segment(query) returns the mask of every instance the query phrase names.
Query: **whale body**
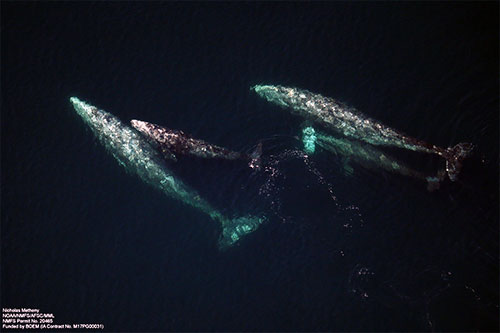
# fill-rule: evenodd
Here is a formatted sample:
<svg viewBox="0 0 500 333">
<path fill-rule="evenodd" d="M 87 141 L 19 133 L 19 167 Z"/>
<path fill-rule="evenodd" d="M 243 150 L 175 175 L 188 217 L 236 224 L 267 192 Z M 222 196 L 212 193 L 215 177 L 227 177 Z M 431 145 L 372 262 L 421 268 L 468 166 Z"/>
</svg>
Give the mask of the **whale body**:
<svg viewBox="0 0 500 333">
<path fill-rule="evenodd" d="M 379 122 L 364 115 L 354 108 L 328 97 L 313 93 L 303 89 L 269 85 L 257 85 L 251 88 L 260 96 L 271 102 L 288 109 L 294 113 L 318 123 L 342 135 L 369 143 L 373 145 L 390 146 L 426 153 L 436 154 L 446 159 L 446 170 L 450 180 L 455 181 L 461 169 L 463 159 L 470 155 L 473 149 L 473 145 L 469 143 L 460 143 L 452 147 L 445 149 L 408 136 Z"/>
<path fill-rule="evenodd" d="M 160 190 L 168 196 L 187 204 L 207 214 L 214 220 L 219 222 L 222 228 L 222 232 L 218 244 L 220 249 L 224 249 L 234 244 L 243 236 L 256 230 L 265 218 L 250 216 L 246 216 L 235 218 L 228 218 L 215 209 L 194 190 L 177 178 L 167 167 L 164 160 L 154 148 L 135 130 L 121 121 L 113 115 L 84 102 L 75 97 L 69 98 L 77 113 L 91 129 L 95 135 L 105 147 L 126 170 L 137 175 L 145 182 Z"/>
<path fill-rule="evenodd" d="M 158 125 L 144 121 L 135 120 L 131 120 L 131 125 L 145 136 L 151 144 L 159 149 L 164 154 L 166 158 L 175 159 L 175 155 L 189 155 L 204 158 L 215 158 L 231 160 L 246 160 L 251 168 L 259 168 L 260 164 L 260 158 L 262 150 L 262 145 L 258 144 L 256 149 L 250 155 L 238 152 L 232 151 L 223 147 L 214 145 L 202 140 L 194 138 L 180 130 L 174 130 Z"/>
<path fill-rule="evenodd" d="M 388 154 L 369 144 L 356 140 L 351 140 L 345 137 L 337 137 L 328 135 L 309 126 L 302 129 L 302 139 L 304 146 L 304 151 L 309 154 L 314 154 L 316 145 L 327 151 L 331 152 L 343 159 L 345 163 L 343 168 L 350 169 L 347 163 L 352 161 L 368 169 L 381 169 L 392 173 L 414 178 L 426 182 L 428 191 L 433 191 L 438 189 L 444 176 L 444 172 L 438 172 L 436 176 L 428 176 L 423 173 L 412 168 Z"/>
</svg>

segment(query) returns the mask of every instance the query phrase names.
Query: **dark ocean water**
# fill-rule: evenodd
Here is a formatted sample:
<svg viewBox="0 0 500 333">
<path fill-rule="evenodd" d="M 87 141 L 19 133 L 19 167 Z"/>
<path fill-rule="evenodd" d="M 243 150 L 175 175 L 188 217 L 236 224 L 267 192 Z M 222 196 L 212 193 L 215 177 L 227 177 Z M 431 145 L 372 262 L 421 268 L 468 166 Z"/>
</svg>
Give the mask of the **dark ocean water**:
<svg viewBox="0 0 500 333">
<path fill-rule="evenodd" d="M 498 2 L 468 3 L 178 3 L 35 3 L 1 2 L 2 107 L 1 120 L 1 302 L 3 308 L 30 307 L 56 315 L 55 323 L 103 323 L 106 331 L 499 331 L 499 167 L 499 33 Z M 305 160 L 296 153 L 302 120 L 256 96 L 248 87 L 261 83 L 295 86 L 341 100 L 376 119 L 420 139 L 446 148 L 460 142 L 474 142 L 479 154 L 465 167 L 460 183 L 445 182 L 440 190 L 429 194 L 422 182 L 353 165 L 354 174 L 346 174 L 338 157 L 321 151 Z M 269 221 L 233 248 L 221 253 L 216 247 L 219 226 L 203 214 L 160 193 L 117 165 L 70 106 L 69 96 L 77 96 L 127 121 L 134 118 L 161 124 L 237 151 L 251 151 L 259 141 L 263 142 L 264 163 L 275 171 L 253 172 L 242 163 L 182 159 L 171 169 L 225 214 L 265 214 Z M 410 159 L 421 168 L 435 169 L 443 162 L 424 155 L 412 156 L 396 151 L 399 158 Z"/>
</svg>

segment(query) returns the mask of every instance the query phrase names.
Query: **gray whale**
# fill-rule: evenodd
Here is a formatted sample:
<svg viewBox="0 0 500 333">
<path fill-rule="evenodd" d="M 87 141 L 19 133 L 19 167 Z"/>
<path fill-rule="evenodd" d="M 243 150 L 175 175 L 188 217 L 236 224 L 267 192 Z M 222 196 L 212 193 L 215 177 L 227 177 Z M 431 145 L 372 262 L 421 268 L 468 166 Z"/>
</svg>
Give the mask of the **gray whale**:
<svg viewBox="0 0 500 333">
<path fill-rule="evenodd" d="M 160 190 L 171 198 L 176 199 L 193 207 L 207 214 L 214 220 L 220 223 L 222 231 L 218 244 L 220 249 L 225 249 L 237 242 L 241 237 L 254 231 L 264 222 L 266 218 L 250 216 L 231 218 L 226 217 L 213 207 L 196 192 L 176 177 L 167 167 L 164 160 L 154 148 L 144 139 L 140 133 L 122 122 L 118 118 L 107 112 L 99 109 L 82 101 L 75 97 L 69 98 L 77 113 L 91 129 L 95 135 L 105 147 L 126 170 L 137 175 L 145 182 Z"/>
<path fill-rule="evenodd" d="M 471 154 L 474 146 L 470 143 L 460 143 L 452 147 L 445 149 L 408 136 L 379 122 L 364 115 L 354 108 L 346 105 L 334 99 L 310 92 L 302 89 L 269 85 L 257 85 L 250 88 L 260 96 L 271 102 L 288 109 L 294 113 L 325 126 L 345 136 L 366 142 L 373 145 L 390 146 L 426 153 L 436 154 L 446 159 L 446 171 L 451 181 L 456 181 L 462 166 L 462 161 Z"/>
<path fill-rule="evenodd" d="M 211 144 L 203 140 L 194 138 L 180 130 L 174 130 L 169 128 L 144 121 L 133 119 L 130 123 L 134 128 L 143 134 L 152 145 L 158 148 L 163 153 L 166 158 L 175 160 L 177 155 L 189 155 L 202 158 L 236 160 L 244 160 L 248 162 L 249 167 L 257 170 L 260 166 L 260 162 L 262 150 L 262 144 L 258 144 L 256 149 L 250 155 L 238 152 L 232 151 L 226 148 Z"/>
</svg>

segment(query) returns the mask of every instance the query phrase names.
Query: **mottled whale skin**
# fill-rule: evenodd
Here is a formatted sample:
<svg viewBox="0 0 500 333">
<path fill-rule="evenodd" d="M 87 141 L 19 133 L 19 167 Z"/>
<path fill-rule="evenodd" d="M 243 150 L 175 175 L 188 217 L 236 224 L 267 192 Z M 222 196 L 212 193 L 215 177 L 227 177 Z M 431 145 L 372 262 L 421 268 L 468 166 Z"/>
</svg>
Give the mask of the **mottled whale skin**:
<svg viewBox="0 0 500 333">
<path fill-rule="evenodd" d="M 132 126 L 146 137 L 152 145 L 156 147 L 164 154 L 166 158 L 175 159 L 175 155 L 189 155 L 204 158 L 209 158 L 233 160 L 246 160 L 251 168 L 259 168 L 260 164 L 260 158 L 263 146 L 259 144 L 254 152 L 250 155 L 233 151 L 219 146 L 214 145 L 202 140 L 194 138 L 180 130 L 174 130 L 155 124 L 134 119 L 130 121 Z"/>
<path fill-rule="evenodd" d="M 163 158 L 148 142 L 141 134 L 109 113 L 84 102 L 75 97 L 69 98 L 77 113 L 91 129 L 95 135 L 105 147 L 126 170 L 137 175 L 145 182 L 160 190 L 170 197 L 181 201 L 207 214 L 214 220 L 220 222 L 222 230 L 218 245 L 220 249 L 224 249 L 232 245 L 245 235 L 255 231 L 265 219 L 251 216 L 247 216 L 236 218 L 228 218 L 215 209 L 194 190 L 188 186 L 173 174 L 167 167 Z"/>
<path fill-rule="evenodd" d="M 310 92 L 302 89 L 269 85 L 257 85 L 251 88 L 260 96 L 271 102 L 291 110 L 294 113 L 318 123 L 345 136 L 366 142 L 373 145 L 391 146 L 419 152 L 436 154 L 446 159 L 446 170 L 450 180 L 455 181 L 461 169 L 463 159 L 470 155 L 473 149 L 473 145 L 469 143 L 461 143 L 446 149 L 415 139 L 404 134 L 364 115 L 354 108 L 346 105 L 334 99 Z"/>
<path fill-rule="evenodd" d="M 344 160 L 344 168 L 349 169 L 348 163 L 352 161 L 368 169 L 381 169 L 392 173 L 414 178 L 426 182 L 428 191 L 433 191 L 439 189 L 440 183 L 445 176 L 444 171 L 438 172 L 436 176 L 429 176 L 406 165 L 402 162 L 372 145 L 363 142 L 358 140 L 352 140 L 345 137 L 337 137 L 328 135 L 309 126 L 302 129 L 302 138 L 305 152 L 309 154 L 314 154 L 316 145 L 327 151 L 331 152 L 340 157 Z"/>
</svg>

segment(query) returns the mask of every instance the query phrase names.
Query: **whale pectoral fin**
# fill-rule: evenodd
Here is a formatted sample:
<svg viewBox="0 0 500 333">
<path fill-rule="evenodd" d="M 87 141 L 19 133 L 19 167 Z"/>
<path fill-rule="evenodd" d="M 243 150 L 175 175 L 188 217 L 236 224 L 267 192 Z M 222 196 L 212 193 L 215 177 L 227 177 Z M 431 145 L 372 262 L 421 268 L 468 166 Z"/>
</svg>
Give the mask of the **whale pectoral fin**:
<svg viewBox="0 0 500 333">
<path fill-rule="evenodd" d="M 439 189 L 440 187 L 440 180 L 436 177 L 426 177 L 427 185 L 427 189 L 429 192 L 433 192 Z"/>
<path fill-rule="evenodd" d="M 425 178 L 427 182 L 427 191 L 432 192 L 439 189 L 440 187 L 441 182 L 446 178 L 446 172 L 445 170 L 441 170 L 437 172 L 436 176 L 432 177 L 433 176 L 429 176 Z"/>
<path fill-rule="evenodd" d="M 345 176 L 349 176 L 350 177 L 354 175 L 354 170 L 352 166 L 350 164 L 350 158 L 347 157 L 342 159 L 342 162 L 344 174 Z"/>
</svg>

